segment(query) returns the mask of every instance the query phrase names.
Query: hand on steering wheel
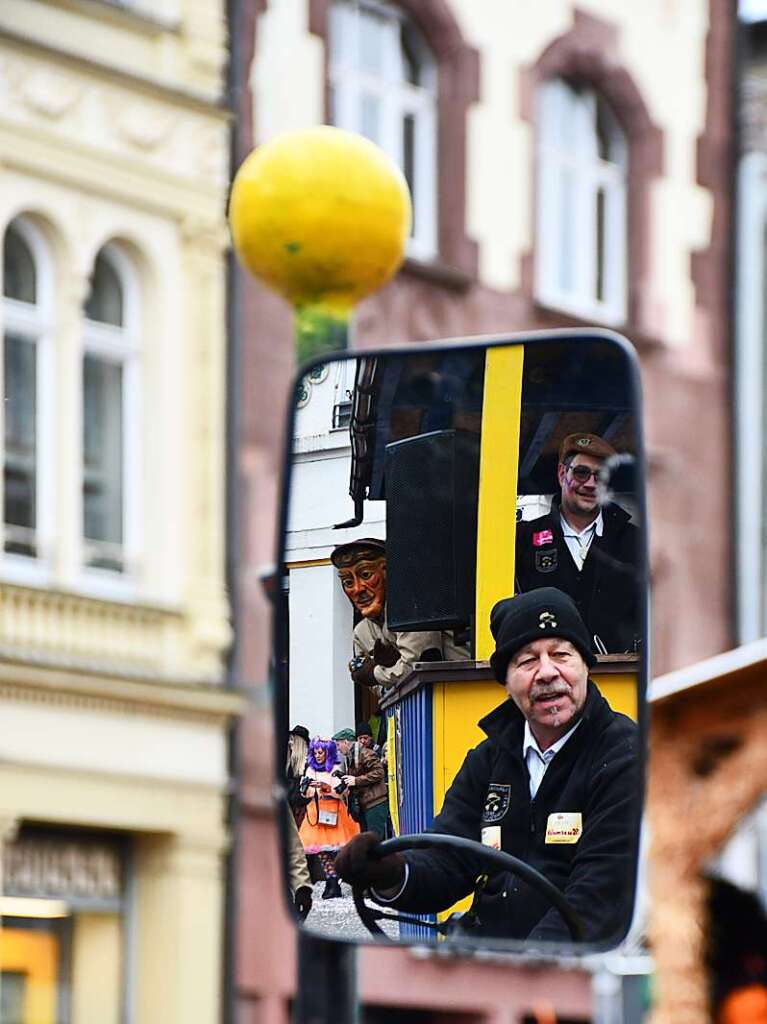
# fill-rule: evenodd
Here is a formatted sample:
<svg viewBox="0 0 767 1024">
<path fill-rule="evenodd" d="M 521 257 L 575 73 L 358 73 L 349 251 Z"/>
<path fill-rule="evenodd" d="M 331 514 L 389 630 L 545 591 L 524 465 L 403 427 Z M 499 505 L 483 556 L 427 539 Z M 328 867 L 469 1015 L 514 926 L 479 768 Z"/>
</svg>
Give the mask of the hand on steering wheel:
<svg viewBox="0 0 767 1024">
<path fill-rule="evenodd" d="M 537 870 L 514 856 L 465 838 L 434 833 L 407 835 L 379 843 L 372 833 L 365 833 L 352 840 L 338 855 L 336 863 L 340 874 L 352 882 L 355 907 L 362 921 L 372 934 L 390 939 L 377 923 L 381 918 L 430 927 L 444 934 L 450 930 L 450 923 L 436 924 L 412 916 L 381 912 L 367 906 L 364 901 L 366 887 L 372 884 L 381 889 L 395 886 L 404 876 L 404 861 L 399 851 L 414 849 L 444 848 L 470 853 L 487 863 L 488 873 L 513 872 L 548 899 L 563 919 L 574 942 L 583 939 L 582 925 L 576 913 L 559 889 Z M 345 853 L 348 866 L 342 858 Z"/>
</svg>

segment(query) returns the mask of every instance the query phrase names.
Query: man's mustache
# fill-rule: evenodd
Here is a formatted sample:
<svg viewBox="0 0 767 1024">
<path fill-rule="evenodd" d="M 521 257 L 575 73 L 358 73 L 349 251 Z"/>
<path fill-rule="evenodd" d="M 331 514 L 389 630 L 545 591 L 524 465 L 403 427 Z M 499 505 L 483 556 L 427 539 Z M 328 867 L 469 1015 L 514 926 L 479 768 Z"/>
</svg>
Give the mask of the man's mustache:
<svg viewBox="0 0 767 1024">
<path fill-rule="evenodd" d="M 562 696 L 569 696 L 570 692 L 570 687 L 565 683 L 560 683 L 550 686 L 540 686 L 531 688 L 531 699 L 533 702 L 541 700 L 547 700 Z"/>
</svg>

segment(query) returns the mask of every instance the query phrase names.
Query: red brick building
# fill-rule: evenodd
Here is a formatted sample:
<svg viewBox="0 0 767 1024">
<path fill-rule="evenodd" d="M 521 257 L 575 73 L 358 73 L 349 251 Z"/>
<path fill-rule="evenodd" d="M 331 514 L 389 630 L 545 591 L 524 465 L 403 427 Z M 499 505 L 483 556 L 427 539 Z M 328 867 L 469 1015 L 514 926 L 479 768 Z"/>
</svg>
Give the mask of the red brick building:
<svg viewBox="0 0 767 1024">
<path fill-rule="evenodd" d="M 236 161 L 279 130 L 325 121 L 368 132 L 399 158 L 414 191 L 416 227 L 405 264 L 392 283 L 360 306 L 353 326 L 356 346 L 595 323 L 617 328 L 635 343 L 642 367 L 648 448 L 653 599 L 653 672 L 667 672 L 734 646 L 730 420 L 729 315 L 734 10 L 726 0 L 656 0 L 640 5 L 560 0 L 545 6 L 464 0 L 402 0 L 384 3 L 347 0 L 259 0 L 232 6 L 232 82 L 236 116 Z M 233 675 L 256 686 L 254 707 L 239 734 L 240 820 L 233 896 L 238 915 L 234 976 L 237 1022 L 283 1022 L 294 983 L 293 933 L 279 902 L 278 866 L 271 810 L 271 740 L 265 679 L 269 654 L 269 608 L 258 579 L 273 558 L 283 416 L 293 365 L 291 320 L 286 305 L 238 272 L 233 278 L 231 432 L 235 510 L 230 579 L 237 637 Z M 360 957 L 360 991 L 371 1020 L 516 1021 L 541 998 L 586 1020 L 592 1000 L 587 980 L 564 972 L 552 980 L 536 972 L 510 985 L 508 965 L 417 959 L 406 951 L 365 950 Z M 359 98 L 363 79 L 355 33 L 363 21 L 383 55 L 400 56 L 404 79 L 382 81 L 366 108 Z M 582 155 L 577 172 L 564 190 L 569 150 Z"/>
</svg>

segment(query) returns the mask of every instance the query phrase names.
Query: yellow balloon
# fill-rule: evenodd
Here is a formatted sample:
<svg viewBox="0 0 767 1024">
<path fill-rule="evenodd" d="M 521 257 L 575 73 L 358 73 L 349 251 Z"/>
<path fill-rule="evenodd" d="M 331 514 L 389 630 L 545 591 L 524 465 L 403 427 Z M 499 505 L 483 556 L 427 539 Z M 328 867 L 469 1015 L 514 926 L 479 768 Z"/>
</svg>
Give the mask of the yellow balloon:
<svg viewBox="0 0 767 1024">
<path fill-rule="evenodd" d="M 359 135 L 328 126 L 321 126 L 284 134 L 258 147 L 246 158 L 236 174 L 231 193 L 229 217 L 234 246 L 245 267 L 297 307 L 319 307 L 345 315 L 356 302 L 385 283 L 401 263 L 411 224 L 411 203 L 406 181 L 398 168 L 376 145 Z"/>
</svg>

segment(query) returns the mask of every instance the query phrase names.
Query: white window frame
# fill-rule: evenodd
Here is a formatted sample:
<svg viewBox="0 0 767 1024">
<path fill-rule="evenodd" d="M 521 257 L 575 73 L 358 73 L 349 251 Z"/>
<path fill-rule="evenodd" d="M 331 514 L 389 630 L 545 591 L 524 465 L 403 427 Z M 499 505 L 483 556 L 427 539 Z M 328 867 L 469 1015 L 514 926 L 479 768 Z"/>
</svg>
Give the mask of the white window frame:
<svg viewBox="0 0 767 1024">
<path fill-rule="evenodd" d="M 404 172 L 402 129 L 405 116 L 412 116 L 414 120 L 413 191 L 413 229 L 406 246 L 407 255 L 423 261 L 434 261 L 438 254 L 437 85 L 437 68 L 435 60 L 420 36 L 423 85 L 415 86 L 405 81 L 401 75 L 399 32 L 401 23 L 407 20 L 406 14 L 395 6 L 375 0 L 332 0 L 328 38 L 329 58 L 329 76 L 334 98 L 333 122 L 336 126 L 362 134 L 360 98 L 364 93 L 375 97 L 380 105 L 380 137 L 374 140 Z M 359 24 L 361 11 L 369 12 L 383 19 L 382 66 L 380 75 L 362 70 L 356 59 Z"/>
<path fill-rule="evenodd" d="M 538 93 L 537 184 L 535 287 L 536 300 L 547 306 L 615 326 L 625 322 L 627 313 L 627 186 L 628 150 L 626 138 L 613 114 L 608 110 L 611 147 L 616 155 L 613 162 L 600 158 L 597 147 L 597 91 L 586 88 L 577 90 L 560 78 L 545 82 Z M 605 197 L 604 249 L 602 263 L 603 299 L 597 295 L 598 271 L 596 213 L 597 196 L 601 190 Z M 569 183 L 571 203 L 565 212 L 562 195 L 565 184 Z M 569 282 L 563 284 L 561 274 L 564 260 L 571 276 Z M 567 125 L 571 137 L 566 137 L 560 128 Z"/>
<path fill-rule="evenodd" d="M 81 588 L 99 597 L 134 598 L 140 573 L 141 529 L 141 397 L 140 292 L 138 278 L 133 264 L 119 246 L 109 242 L 94 255 L 93 267 L 99 255 L 105 258 L 119 278 L 123 293 L 123 325 L 119 327 L 91 320 L 83 313 L 82 348 L 77 378 L 80 415 L 77 504 L 78 561 Z M 84 460 L 82 429 L 83 403 L 83 365 L 88 354 L 121 364 L 122 372 L 122 552 L 123 572 L 87 565 L 85 561 L 86 539 L 84 535 L 83 510 L 83 482 Z"/>
<path fill-rule="evenodd" d="M 2 237 L 4 245 L 7 231 L 12 228 L 17 231 L 29 249 L 35 266 L 36 284 L 36 301 L 34 305 L 0 296 L 1 318 L 0 331 L 24 336 L 36 349 L 36 460 L 36 557 L 4 551 L 4 543 L 0 545 L 0 562 L 2 578 L 10 582 L 42 586 L 49 584 L 54 552 L 54 518 L 56 503 L 54 442 L 55 398 L 54 348 L 53 343 L 55 282 L 50 251 L 39 229 L 21 214 L 6 225 Z M 4 414 L 0 409 L 0 444 L 4 444 Z M 0 359 L 0 379 L 5 371 Z M 0 492 L 5 481 L 0 475 Z M 0 529 L 4 536 L 5 525 L 3 520 Z"/>
</svg>

